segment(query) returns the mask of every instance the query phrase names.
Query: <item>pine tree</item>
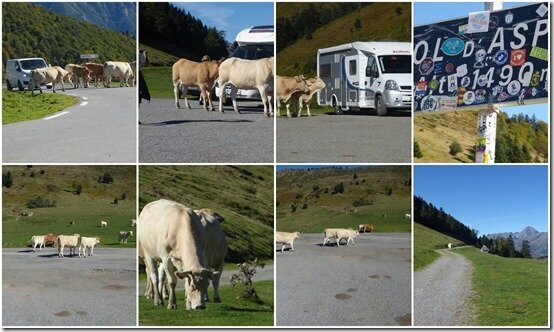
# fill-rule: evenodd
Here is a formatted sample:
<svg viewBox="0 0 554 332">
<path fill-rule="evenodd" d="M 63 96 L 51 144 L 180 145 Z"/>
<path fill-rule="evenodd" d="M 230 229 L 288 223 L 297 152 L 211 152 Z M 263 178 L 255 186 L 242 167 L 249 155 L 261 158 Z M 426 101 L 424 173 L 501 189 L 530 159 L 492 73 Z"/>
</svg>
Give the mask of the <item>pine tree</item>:
<svg viewBox="0 0 554 332">
<path fill-rule="evenodd" d="M 527 258 L 532 258 L 530 250 L 530 244 L 528 240 L 524 240 L 522 243 L 521 252 L 522 257 Z"/>
</svg>

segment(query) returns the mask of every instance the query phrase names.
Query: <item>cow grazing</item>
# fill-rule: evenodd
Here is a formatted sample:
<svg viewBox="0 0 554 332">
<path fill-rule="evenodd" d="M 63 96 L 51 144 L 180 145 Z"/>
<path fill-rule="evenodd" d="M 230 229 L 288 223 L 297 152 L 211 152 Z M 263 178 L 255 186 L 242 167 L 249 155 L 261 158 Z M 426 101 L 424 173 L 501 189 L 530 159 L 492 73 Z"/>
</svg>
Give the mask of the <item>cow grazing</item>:
<svg viewBox="0 0 554 332">
<path fill-rule="evenodd" d="M 231 84 L 231 95 L 234 111 L 240 113 L 237 107 L 236 100 L 236 94 L 238 89 L 258 89 L 264 106 L 264 114 L 267 116 L 273 116 L 272 96 L 274 80 L 274 57 L 254 60 L 248 60 L 236 58 L 230 58 L 224 61 L 220 64 L 218 82 L 220 94 L 219 105 L 219 111 L 223 113 L 223 106 L 226 97 L 225 93 L 225 89 L 228 84 Z"/>
<path fill-rule="evenodd" d="M 171 201 L 162 199 L 148 204 L 143 209 L 139 217 L 140 229 L 139 242 L 142 249 L 147 272 L 151 277 L 154 296 L 154 305 L 163 305 L 163 301 L 158 284 L 157 262 L 162 263 L 168 279 L 169 291 L 168 309 L 177 309 L 175 287 L 178 279 L 185 279 L 185 300 L 187 309 L 205 309 L 205 296 L 212 274 L 209 269 L 205 255 L 206 243 L 206 232 L 202 224 L 201 219 L 194 211 L 181 204 Z"/>
<path fill-rule="evenodd" d="M 290 106 L 292 98 L 295 93 L 308 93 L 309 91 L 306 81 L 303 75 L 291 77 L 285 76 L 277 76 L 276 80 L 277 82 L 277 116 L 280 116 L 280 108 L 281 102 L 285 103 L 286 108 L 287 112 L 287 117 L 291 118 L 290 110 Z"/>
<path fill-rule="evenodd" d="M 208 268 L 214 268 L 212 283 L 214 290 L 213 302 L 221 302 L 219 294 L 219 282 L 224 266 L 224 260 L 228 250 L 228 244 L 227 239 L 220 225 L 225 219 L 214 211 L 207 209 L 203 209 L 199 210 L 195 210 L 195 212 L 200 218 L 206 234 L 206 259 L 208 264 Z M 205 292 L 205 301 L 209 301 L 208 291 Z"/>
<path fill-rule="evenodd" d="M 204 101 L 203 106 L 205 110 L 214 110 L 211 99 L 211 91 L 218 77 L 220 64 L 224 61 L 222 59 L 218 61 L 212 60 L 197 62 L 186 59 L 180 59 L 172 66 L 172 77 L 174 89 L 175 103 L 175 108 L 180 108 L 179 99 L 179 95 L 182 89 L 183 96 L 185 100 L 185 106 L 190 109 L 190 104 L 187 98 L 187 91 L 189 86 L 197 85 L 200 90 L 200 96 Z"/>
<path fill-rule="evenodd" d="M 41 94 L 43 93 L 41 88 L 41 84 L 45 84 L 52 83 L 52 90 L 55 94 L 55 84 L 60 83 L 62 87 L 62 91 L 66 92 L 64 87 L 63 82 L 65 78 L 69 73 L 60 67 L 56 66 L 54 67 L 49 67 L 33 69 L 30 73 L 31 77 L 29 88 L 34 96 L 34 91 L 37 86 Z"/>
<path fill-rule="evenodd" d="M 74 234 L 72 235 L 59 235 L 57 238 L 58 247 L 58 251 L 59 257 L 64 257 L 64 247 L 67 246 L 71 249 L 70 250 L 69 254 L 73 256 L 75 255 L 75 249 L 78 245 L 78 243 L 80 235 L 78 234 Z"/>
<path fill-rule="evenodd" d="M 362 230 L 365 233 L 369 231 L 370 232 L 372 232 L 374 228 L 374 225 L 372 224 L 360 224 L 358 228 L 358 230 L 361 234 Z"/>
<path fill-rule="evenodd" d="M 86 257 L 86 249 L 89 248 L 89 256 L 94 256 L 93 251 L 95 245 L 101 242 L 99 237 L 82 237 L 81 240 L 81 244 L 79 248 L 79 257 L 81 257 L 81 251 L 83 255 L 83 257 Z"/>
<path fill-rule="evenodd" d="M 405 214 L 405 218 L 407 219 L 411 219 L 411 214 Z"/>
<path fill-rule="evenodd" d="M 106 227 L 107 228 L 108 227 L 108 223 L 104 221 L 101 221 L 100 223 L 100 227 Z"/>
<path fill-rule="evenodd" d="M 127 243 L 129 237 L 133 236 L 133 231 L 120 231 L 118 234 L 119 238 L 119 242 L 122 243 Z"/>
<path fill-rule="evenodd" d="M 282 244 L 281 252 L 283 253 L 284 251 L 285 245 L 288 244 L 291 246 L 291 250 L 294 251 L 294 247 L 293 244 L 295 239 L 299 238 L 300 234 L 299 232 L 282 232 L 276 231 L 275 234 L 275 240 L 277 244 Z"/>
<path fill-rule="evenodd" d="M 299 104 L 299 108 L 297 117 L 301 117 L 302 109 L 304 103 L 306 105 L 307 111 L 308 116 L 311 116 L 309 103 L 311 99 L 316 92 L 325 88 L 325 83 L 318 77 L 307 79 L 306 82 L 309 91 L 304 93 L 298 92 L 299 95 L 298 100 Z"/>
<path fill-rule="evenodd" d="M 109 61 L 104 63 L 103 67 L 103 71 L 104 85 L 105 87 L 109 88 L 111 83 L 112 78 L 118 78 L 121 87 L 126 86 L 128 87 L 129 85 L 128 81 L 132 74 L 132 70 L 130 64 L 127 62 L 123 62 Z"/>
<path fill-rule="evenodd" d="M 84 63 L 83 66 L 90 70 L 90 76 L 94 81 L 94 86 L 97 87 L 99 86 L 99 81 L 103 81 L 104 69 L 103 65 L 102 64 L 92 63 Z"/>
<path fill-rule="evenodd" d="M 39 246 L 39 250 L 40 252 L 43 246 L 44 248 L 45 244 L 45 235 L 40 235 L 42 236 L 34 235 L 36 236 L 32 236 L 31 240 L 29 241 L 33 247 L 33 252 L 36 252 L 36 246 Z"/>
<path fill-rule="evenodd" d="M 449 251 L 450 250 L 452 249 L 452 243 L 448 243 L 447 247 Z"/>
</svg>

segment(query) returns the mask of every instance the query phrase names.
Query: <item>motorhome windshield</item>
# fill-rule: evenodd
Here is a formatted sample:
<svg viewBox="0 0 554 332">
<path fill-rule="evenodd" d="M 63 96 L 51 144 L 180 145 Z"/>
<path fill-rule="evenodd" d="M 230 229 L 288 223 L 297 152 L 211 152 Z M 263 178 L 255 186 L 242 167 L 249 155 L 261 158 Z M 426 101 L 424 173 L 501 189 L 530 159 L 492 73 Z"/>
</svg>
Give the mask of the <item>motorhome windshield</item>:
<svg viewBox="0 0 554 332">
<path fill-rule="evenodd" d="M 273 56 L 274 49 L 273 45 L 263 44 L 257 45 L 247 45 L 239 46 L 233 51 L 232 57 L 236 57 L 238 58 L 252 60 L 270 57 Z"/>
<path fill-rule="evenodd" d="M 382 73 L 411 73 L 412 66 L 411 59 L 411 55 L 387 55 L 385 56 L 378 56 L 379 62 L 381 69 Z"/>
<path fill-rule="evenodd" d="M 47 65 L 45 61 L 41 59 L 31 59 L 27 60 L 22 60 L 20 61 L 22 69 L 29 70 L 35 69 L 38 68 L 42 68 L 47 67 Z"/>
</svg>

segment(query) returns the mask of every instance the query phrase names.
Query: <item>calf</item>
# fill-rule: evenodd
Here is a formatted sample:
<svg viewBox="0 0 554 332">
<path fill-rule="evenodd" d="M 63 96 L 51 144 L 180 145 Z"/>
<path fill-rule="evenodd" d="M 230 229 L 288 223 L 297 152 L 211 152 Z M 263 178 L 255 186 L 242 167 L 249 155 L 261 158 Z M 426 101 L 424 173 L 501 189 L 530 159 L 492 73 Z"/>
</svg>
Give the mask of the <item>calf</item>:
<svg viewBox="0 0 554 332">
<path fill-rule="evenodd" d="M 222 63 L 223 59 L 219 60 L 220 61 L 210 60 L 208 56 L 205 60 L 198 62 L 189 60 L 184 58 L 177 61 L 172 68 L 172 77 L 174 89 L 175 105 L 176 108 L 180 108 L 179 97 L 181 90 L 185 100 L 185 106 L 190 109 L 190 104 L 187 98 L 187 93 L 188 87 L 196 85 L 200 88 L 200 98 L 204 100 L 203 107 L 206 110 L 213 110 L 214 108 L 211 101 L 211 91 L 218 77 L 220 64 Z"/>
<path fill-rule="evenodd" d="M 78 241 L 80 236 L 79 234 L 74 234 L 72 235 L 59 235 L 57 238 L 58 247 L 58 251 L 59 257 L 64 257 L 64 247 L 67 246 L 71 249 L 70 250 L 69 254 L 73 256 L 75 255 L 75 249 L 78 245 Z"/>
<path fill-rule="evenodd" d="M 133 236 L 133 231 L 120 231 L 119 234 L 119 242 L 122 243 L 127 243 L 129 237 Z"/>
<path fill-rule="evenodd" d="M 281 102 L 285 103 L 286 108 L 287 112 L 287 117 L 291 117 L 290 110 L 290 105 L 293 98 L 292 98 L 295 93 L 305 93 L 309 92 L 308 85 L 307 87 L 306 81 L 303 75 L 291 77 L 283 76 L 277 76 L 276 80 L 277 82 L 277 116 L 280 116 L 280 108 Z"/>
<path fill-rule="evenodd" d="M 306 82 L 308 88 L 308 92 L 299 92 L 296 94 L 300 94 L 298 98 L 299 106 L 298 117 L 301 117 L 303 103 L 306 105 L 307 111 L 308 116 L 311 116 L 310 110 L 309 103 L 311 99 L 316 92 L 325 88 L 325 83 L 318 77 L 307 79 Z"/>
<path fill-rule="evenodd" d="M 351 241 L 353 245 L 355 245 L 354 240 L 354 239 L 358 234 L 359 236 L 359 231 L 351 229 L 338 229 L 336 235 L 337 233 L 337 246 L 340 246 L 340 240 L 344 238 L 348 239 L 347 240 L 347 246 L 350 241 Z"/>
<path fill-rule="evenodd" d="M 95 245 L 101 242 L 99 237 L 82 237 L 81 240 L 81 244 L 79 248 L 79 257 L 81 257 L 81 251 L 83 255 L 83 257 L 86 257 L 86 249 L 89 248 L 89 256 L 94 256 L 93 251 Z"/>
<path fill-rule="evenodd" d="M 45 238 L 45 246 L 51 245 L 55 247 L 57 246 L 57 235 L 54 235 L 50 233 L 51 234 L 46 235 Z"/>
<path fill-rule="evenodd" d="M 449 249 L 447 250 L 451 250 L 452 247 L 452 243 L 448 243 L 447 248 Z"/>
<path fill-rule="evenodd" d="M 294 251 L 294 247 L 293 244 L 295 239 L 299 238 L 300 234 L 299 232 L 281 232 L 277 231 L 276 233 L 275 231 L 275 240 L 277 244 L 282 244 L 281 252 L 283 253 L 286 244 L 288 244 L 291 246 L 291 250 Z"/>
<path fill-rule="evenodd" d="M 39 251 L 41 251 L 41 249 L 44 245 L 45 247 L 45 235 L 40 236 L 34 235 L 36 236 L 32 236 L 31 240 L 29 241 L 33 247 L 33 252 L 36 252 L 36 247 L 38 244 L 39 248 Z"/>
<path fill-rule="evenodd" d="M 411 214 L 405 214 L 405 218 L 407 219 L 411 219 Z"/>
<path fill-rule="evenodd" d="M 103 221 L 101 221 L 100 224 L 101 227 L 106 227 L 106 229 L 108 225 L 107 222 Z"/>
<path fill-rule="evenodd" d="M 370 224 L 360 224 L 358 228 L 358 230 L 361 234 L 362 230 L 365 233 L 369 231 L 370 232 L 372 232 L 374 228 L 374 225 Z"/>
</svg>

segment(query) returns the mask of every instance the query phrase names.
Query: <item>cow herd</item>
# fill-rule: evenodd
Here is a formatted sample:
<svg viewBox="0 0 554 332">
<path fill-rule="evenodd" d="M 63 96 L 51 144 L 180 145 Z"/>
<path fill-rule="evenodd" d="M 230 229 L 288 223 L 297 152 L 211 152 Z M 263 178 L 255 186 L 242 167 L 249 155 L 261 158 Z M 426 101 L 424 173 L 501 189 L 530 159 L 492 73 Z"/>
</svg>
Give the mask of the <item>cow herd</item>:
<svg viewBox="0 0 554 332">
<path fill-rule="evenodd" d="M 364 224 L 360 225 L 358 230 L 350 228 L 346 229 L 342 228 L 328 228 L 324 230 L 324 238 L 322 246 L 328 245 L 333 238 L 337 246 L 340 246 L 340 241 L 346 238 L 346 245 L 348 245 L 351 241 L 354 246 L 354 238 L 359 235 L 361 231 L 368 232 L 366 231 L 373 232 L 374 226 L 370 224 Z M 281 232 L 277 231 L 275 234 L 275 240 L 276 244 L 282 245 L 281 252 L 283 253 L 286 245 L 289 245 L 291 247 L 291 251 L 294 251 L 294 240 L 300 237 L 300 232 Z"/>
<path fill-rule="evenodd" d="M 46 67 L 34 69 L 30 72 L 31 77 L 29 89 L 34 97 L 34 92 L 37 87 L 42 94 L 41 85 L 48 84 L 52 84 L 52 90 L 55 94 L 55 85 L 60 84 L 65 93 L 64 83 L 71 83 L 75 89 L 80 86 L 88 88 L 90 83 L 94 83 L 94 87 L 98 87 L 101 80 L 103 86 L 109 88 L 112 81 L 115 77 L 120 82 L 120 86 L 134 86 L 136 66 L 136 62 L 131 63 L 125 62 L 108 61 L 103 64 L 94 63 L 68 64 L 63 68 L 59 66 Z"/>
<path fill-rule="evenodd" d="M 292 77 L 282 76 L 277 76 L 277 116 L 280 116 L 280 107 L 281 103 L 284 103 L 287 111 L 287 117 L 292 117 L 290 110 L 290 105 L 298 105 L 297 113 L 297 117 L 301 117 L 302 109 L 303 105 L 306 105 L 307 111 L 307 115 L 311 117 L 309 103 L 315 93 L 325 88 L 325 84 L 319 77 L 315 77 L 307 79 L 302 75 Z"/>
<path fill-rule="evenodd" d="M 76 248 L 79 248 L 78 255 L 80 257 L 86 257 L 87 250 L 88 248 L 88 256 L 93 256 L 94 246 L 100 243 L 100 239 L 98 236 L 92 237 L 82 237 L 77 233 L 70 235 L 55 235 L 51 233 L 46 235 L 34 235 L 29 242 L 33 248 L 33 252 L 36 252 L 37 245 L 40 251 L 49 244 L 56 248 L 57 247 L 58 256 L 64 258 L 64 248 L 69 247 L 69 255 L 74 256 Z M 118 231 L 119 243 L 127 243 L 128 239 L 133 236 L 133 231 Z M 104 221 L 100 221 L 100 227 L 108 227 L 108 223 Z M 136 225 L 136 220 L 132 218 L 131 223 L 132 227 Z M 69 224 L 70 227 L 76 225 L 72 220 Z"/>
</svg>

